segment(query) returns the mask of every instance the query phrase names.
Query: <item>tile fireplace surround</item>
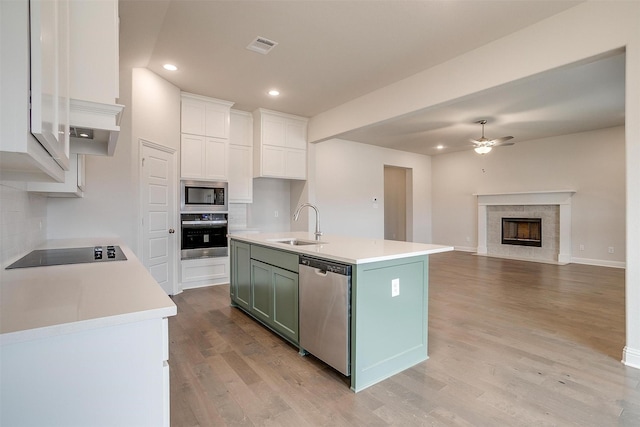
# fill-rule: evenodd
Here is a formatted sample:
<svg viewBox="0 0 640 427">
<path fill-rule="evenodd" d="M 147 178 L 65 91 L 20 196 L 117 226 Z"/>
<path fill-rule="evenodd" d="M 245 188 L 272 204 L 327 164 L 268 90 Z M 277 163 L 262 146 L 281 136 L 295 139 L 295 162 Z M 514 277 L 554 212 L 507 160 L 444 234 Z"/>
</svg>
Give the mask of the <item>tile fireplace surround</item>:
<svg viewBox="0 0 640 427">
<path fill-rule="evenodd" d="M 528 259 L 532 261 L 549 262 L 556 262 L 560 264 L 570 263 L 571 257 L 571 199 L 575 191 L 569 190 L 559 190 L 557 191 L 545 191 L 514 193 L 482 194 L 476 194 L 478 203 L 478 241 L 477 254 L 510 258 Z M 501 222 L 501 217 L 541 217 L 543 226 L 543 248 L 527 247 L 515 247 L 511 245 L 504 245 L 500 244 Z"/>
</svg>

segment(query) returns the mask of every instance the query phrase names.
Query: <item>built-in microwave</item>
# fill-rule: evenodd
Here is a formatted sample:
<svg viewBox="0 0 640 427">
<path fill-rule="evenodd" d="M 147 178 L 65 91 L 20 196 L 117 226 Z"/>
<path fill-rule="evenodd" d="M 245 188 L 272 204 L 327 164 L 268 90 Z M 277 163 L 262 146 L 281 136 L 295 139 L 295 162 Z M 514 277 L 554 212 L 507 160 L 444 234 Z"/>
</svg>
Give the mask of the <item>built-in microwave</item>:
<svg viewBox="0 0 640 427">
<path fill-rule="evenodd" d="M 223 182 L 181 180 L 181 212 L 197 212 L 201 213 L 218 212 L 228 212 L 228 202 L 227 198 L 228 192 L 228 182 Z"/>
</svg>

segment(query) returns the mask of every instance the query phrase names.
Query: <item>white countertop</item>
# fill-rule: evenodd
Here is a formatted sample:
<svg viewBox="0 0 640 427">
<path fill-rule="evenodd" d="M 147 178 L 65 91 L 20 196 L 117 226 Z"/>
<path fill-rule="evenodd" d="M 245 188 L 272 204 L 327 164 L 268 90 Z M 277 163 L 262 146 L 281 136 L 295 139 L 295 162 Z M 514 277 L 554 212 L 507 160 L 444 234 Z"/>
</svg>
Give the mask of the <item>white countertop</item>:
<svg viewBox="0 0 640 427">
<path fill-rule="evenodd" d="M 443 252 L 452 251 L 453 247 L 440 245 L 376 239 L 351 237 L 332 235 L 323 235 L 319 244 L 295 246 L 274 241 L 278 239 L 292 238 L 310 241 L 316 240 L 314 234 L 305 232 L 281 232 L 283 233 L 229 234 L 229 238 L 302 254 L 309 255 L 351 264 L 360 264 L 397 259 L 414 256 L 433 254 Z"/>
<path fill-rule="evenodd" d="M 175 305 L 130 249 L 114 238 L 100 239 L 77 239 L 53 240 L 36 249 L 83 247 L 112 244 L 120 246 L 128 260 L 2 270 L 0 289 L 0 344 L 8 344 L 84 330 L 176 315 L 177 310 Z"/>
</svg>

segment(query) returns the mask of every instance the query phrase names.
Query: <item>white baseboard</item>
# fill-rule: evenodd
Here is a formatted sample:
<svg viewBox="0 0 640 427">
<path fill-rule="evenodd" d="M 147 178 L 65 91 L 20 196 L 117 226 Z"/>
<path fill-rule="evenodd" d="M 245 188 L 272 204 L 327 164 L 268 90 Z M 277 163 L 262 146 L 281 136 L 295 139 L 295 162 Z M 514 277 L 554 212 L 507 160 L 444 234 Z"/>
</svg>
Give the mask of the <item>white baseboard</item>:
<svg viewBox="0 0 640 427">
<path fill-rule="evenodd" d="M 212 286 L 225 285 L 229 284 L 229 279 L 221 279 L 219 280 L 202 281 L 189 283 L 190 282 L 183 282 L 181 285 L 181 289 L 184 290 L 194 289 Z"/>
<path fill-rule="evenodd" d="M 469 252 L 475 252 L 477 251 L 477 247 L 470 247 L 458 246 L 454 246 L 454 250 L 456 251 Z"/>
<path fill-rule="evenodd" d="M 623 358 L 622 363 L 628 366 L 635 368 L 640 369 L 640 350 L 630 348 L 626 345 L 623 351 Z"/>
<path fill-rule="evenodd" d="M 618 268 L 622 268 L 622 269 L 626 268 L 626 263 L 618 261 L 611 261 L 595 259 L 591 259 L 572 257 L 571 260 L 572 263 L 600 266 Z"/>
</svg>

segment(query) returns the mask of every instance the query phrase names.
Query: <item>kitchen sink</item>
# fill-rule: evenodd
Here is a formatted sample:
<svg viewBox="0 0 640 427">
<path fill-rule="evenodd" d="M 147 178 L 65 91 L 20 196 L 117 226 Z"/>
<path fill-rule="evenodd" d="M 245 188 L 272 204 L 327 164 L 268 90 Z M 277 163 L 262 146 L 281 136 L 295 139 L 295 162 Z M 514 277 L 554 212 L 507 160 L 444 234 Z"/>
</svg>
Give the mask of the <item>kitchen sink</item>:
<svg viewBox="0 0 640 427">
<path fill-rule="evenodd" d="M 269 239 L 270 242 L 280 243 L 289 245 L 294 246 L 299 246 L 312 245 L 323 244 L 327 242 L 309 240 L 305 240 L 294 238 L 283 238 L 281 239 Z"/>
</svg>

